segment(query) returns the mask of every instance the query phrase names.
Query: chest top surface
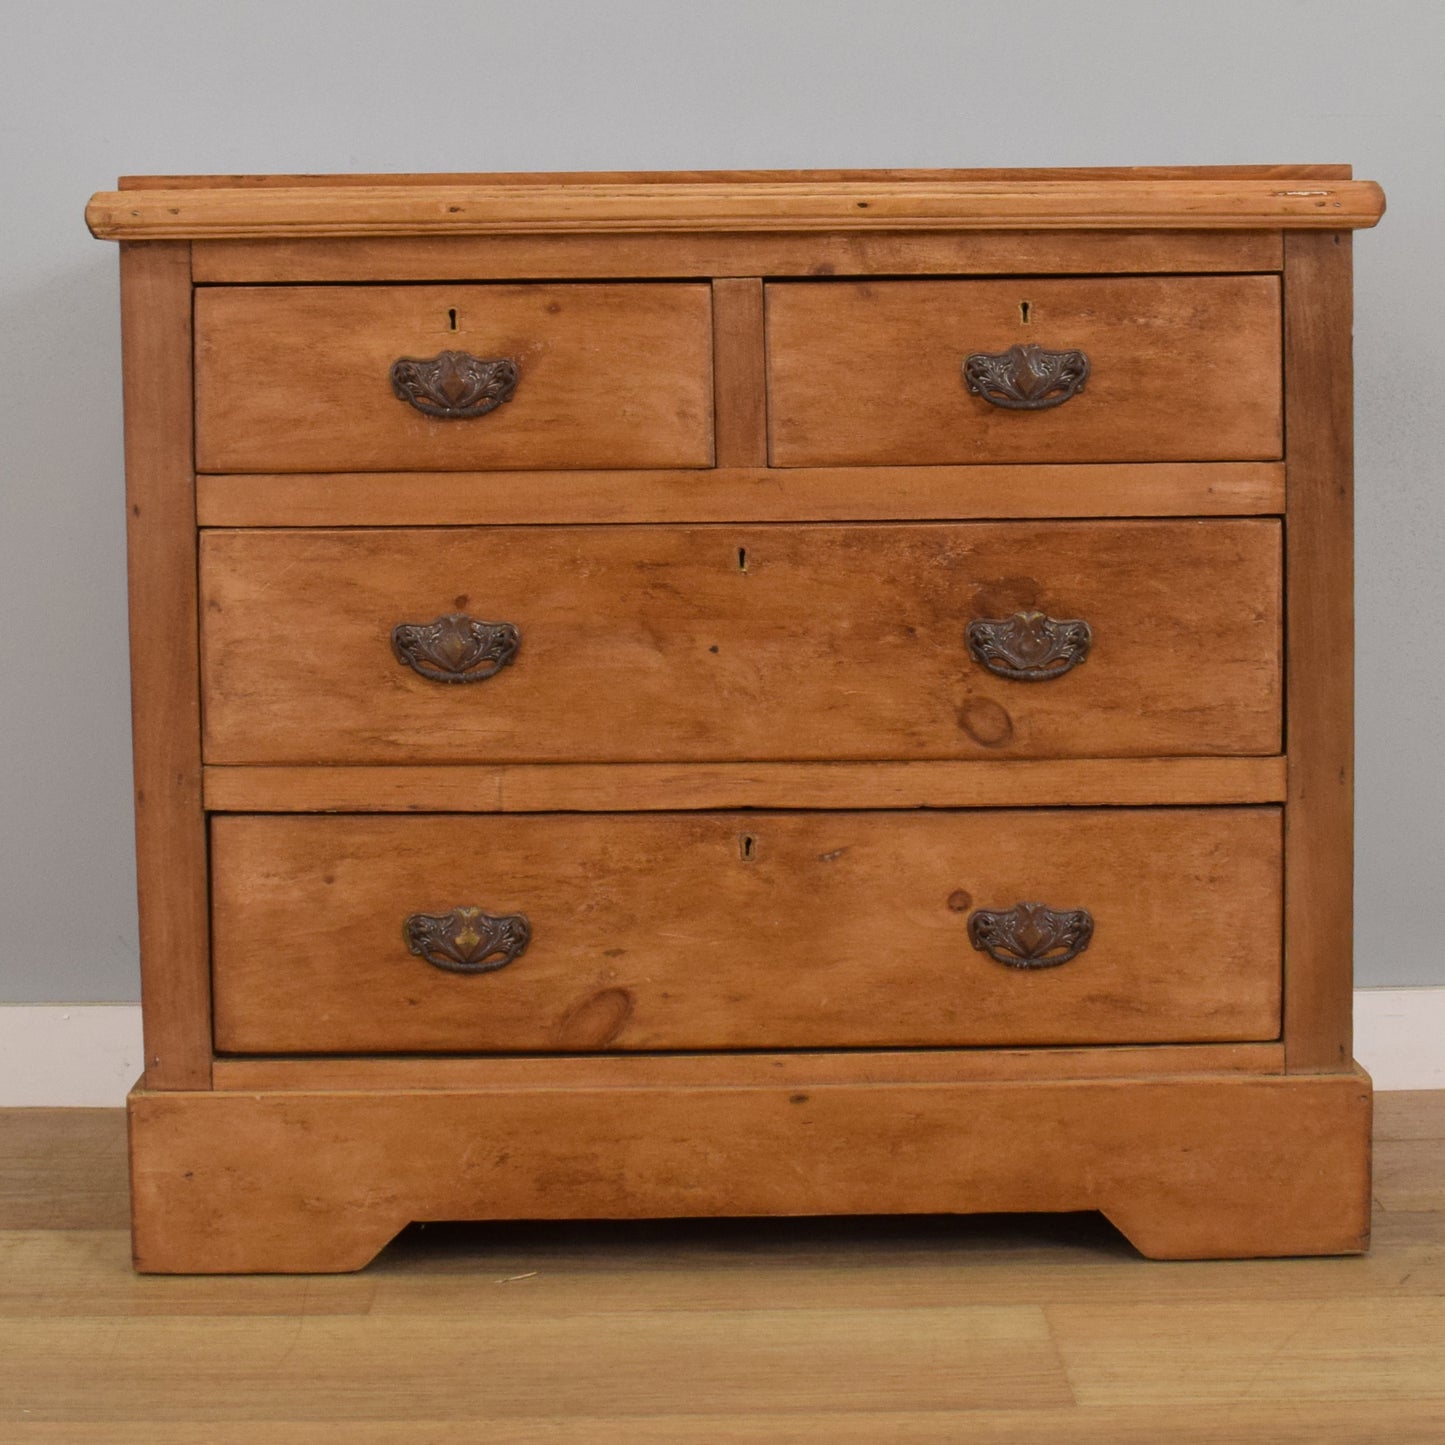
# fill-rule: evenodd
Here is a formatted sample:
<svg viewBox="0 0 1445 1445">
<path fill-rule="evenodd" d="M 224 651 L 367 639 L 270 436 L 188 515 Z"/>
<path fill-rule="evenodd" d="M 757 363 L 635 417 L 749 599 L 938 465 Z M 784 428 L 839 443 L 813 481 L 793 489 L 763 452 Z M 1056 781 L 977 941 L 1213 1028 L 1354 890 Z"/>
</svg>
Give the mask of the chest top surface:
<svg viewBox="0 0 1445 1445">
<path fill-rule="evenodd" d="M 670 231 L 677 232 L 1016 229 L 1347 229 L 1374 225 L 1384 210 L 1383 194 L 1376 183 L 1352 179 L 1349 166 L 1029 169 L 1025 170 L 855 170 L 427 175 L 129 177 L 91 200 L 86 219 L 96 237 L 115 240 L 212 239 Z"/>
</svg>

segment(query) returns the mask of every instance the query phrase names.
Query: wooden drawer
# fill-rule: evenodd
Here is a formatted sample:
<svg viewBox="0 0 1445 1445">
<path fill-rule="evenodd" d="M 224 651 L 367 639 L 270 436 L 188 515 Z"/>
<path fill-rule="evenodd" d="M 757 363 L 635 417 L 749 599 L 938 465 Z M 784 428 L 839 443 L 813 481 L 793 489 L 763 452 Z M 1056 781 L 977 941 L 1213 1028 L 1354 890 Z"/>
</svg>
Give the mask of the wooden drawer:
<svg viewBox="0 0 1445 1445">
<path fill-rule="evenodd" d="M 1281 816 L 1276 807 L 1214 809 L 482 816 L 222 816 L 212 819 L 214 1005 L 217 1048 L 237 1052 L 517 1051 L 1085 1043 L 1272 1039 L 1279 1032 Z M 484 954 L 487 920 L 449 916 L 457 907 L 525 918 L 530 940 L 518 954 L 519 923 L 489 972 L 464 974 L 447 967 Z M 1034 936 L 1007 915 L 1020 901 L 1087 918 L 1038 917 Z M 1054 966 L 1017 966 L 1049 936 L 1054 958 L 1083 942 L 1082 951 Z"/>
<path fill-rule="evenodd" d="M 529 285 L 200 288 L 195 301 L 197 469 L 216 472 L 710 466 L 712 461 L 711 288 L 697 284 Z M 391 370 L 401 358 L 431 362 L 447 353 L 516 364 L 515 387 L 505 405 L 495 400 L 509 380 L 503 370 L 465 372 L 466 362 L 411 373 L 411 392 L 424 407 L 462 403 L 493 409 L 465 417 L 438 417 L 397 396 Z"/>
<path fill-rule="evenodd" d="M 202 539 L 205 756 L 212 763 L 890 759 L 1275 753 L 1280 745 L 1280 526 L 1272 519 L 1121 522 L 210 531 Z M 455 614 L 516 628 L 514 660 L 483 680 L 449 686 L 397 659 L 392 629 L 409 623 L 440 632 L 469 626 L 438 620 Z M 988 638 L 1018 659 L 1029 646 L 1020 629 L 1080 622 L 1089 628 L 1087 656 L 1078 627 L 1052 627 L 1059 671 L 1039 681 L 994 674 L 1008 659 L 986 656 Z M 479 656 L 503 637 L 477 628 Z"/>
<path fill-rule="evenodd" d="M 1243 276 L 773 283 L 766 290 L 771 458 L 775 465 L 1252 460 L 1278 458 L 1282 452 L 1280 288 L 1276 276 Z M 1003 357 L 1016 345 L 1083 353 L 1089 366 L 1082 390 L 1042 410 L 1012 409 L 971 393 L 964 375 L 965 359 L 975 354 Z M 1021 359 L 1000 362 L 1007 380 Z"/>
</svg>

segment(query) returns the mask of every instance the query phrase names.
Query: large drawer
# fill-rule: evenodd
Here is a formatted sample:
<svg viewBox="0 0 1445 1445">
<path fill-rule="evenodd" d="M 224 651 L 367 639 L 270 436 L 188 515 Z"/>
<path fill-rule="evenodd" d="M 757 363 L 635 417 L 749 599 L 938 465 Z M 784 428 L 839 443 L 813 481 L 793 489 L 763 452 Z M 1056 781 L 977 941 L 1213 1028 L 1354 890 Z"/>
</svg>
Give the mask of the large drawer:
<svg viewBox="0 0 1445 1445">
<path fill-rule="evenodd" d="M 703 284 L 502 284 L 481 286 L 371 286 L 200 288 L 195 297 L 197 467 L 203 472 L 268 472 L 517 468 L 704 467 L 712 463 L 711 294 Z"/>
<path fill-rule="evenodd" d="M 773 283 L 766 288 L 771 454 L 774 465 L 1231 460 L 1274 459 L 1281 455 L 1281 311 L 1277 277 L 1245 276 Z"/>
<path fill-rule="evenodd" d="M 535 1051 L 1090 1043 L 1274 1039 L 1280 1021 L 1281 811 L 1261 808 L 1136 810 L 480 816 L 216 816 L 212 828 L 215 1046 L 230 1052 Z"/>
<path fill-rule="evenodd" d="M 789 760 L 1263 754 L 1280 750 L 1280 526 L 1272 519 L 1210 521 L 209 531 L 202 536 L 201 563 L 205 757 L 212 763 Z"/>
</svg>

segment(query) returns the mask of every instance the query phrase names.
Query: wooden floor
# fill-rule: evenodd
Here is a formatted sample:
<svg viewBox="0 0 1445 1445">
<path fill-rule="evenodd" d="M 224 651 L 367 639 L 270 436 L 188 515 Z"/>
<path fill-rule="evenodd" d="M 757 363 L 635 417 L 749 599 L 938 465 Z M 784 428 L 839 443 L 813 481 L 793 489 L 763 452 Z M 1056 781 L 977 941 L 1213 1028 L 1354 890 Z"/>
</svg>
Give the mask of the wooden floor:
<svg viewBox="0 0 1445 1445">
<path fill-rule="evenodd" d="M 111 1111 L 0 1111 L 0 1440 L 112 1445 L 251 1445 L 256 1442 L 374 1445 L 482 1442 L 486 1445 L 685 1445 L 691 1441 L 852 1445 L 1012 1441 L 1067 1445 L 1158 1445 L 1164 1441 L 1276 1442 L 1445 1443 L 1445 1093 L 1378 1095 L 1374 1252 L 1363 1258 L 1191 1264 L 1145 1263 L 1096 1216 L 413 1227 L 363 1274 L 339 1277 L 139 1278 L 129 1270 L 122 1115 Z"/>
</svg>

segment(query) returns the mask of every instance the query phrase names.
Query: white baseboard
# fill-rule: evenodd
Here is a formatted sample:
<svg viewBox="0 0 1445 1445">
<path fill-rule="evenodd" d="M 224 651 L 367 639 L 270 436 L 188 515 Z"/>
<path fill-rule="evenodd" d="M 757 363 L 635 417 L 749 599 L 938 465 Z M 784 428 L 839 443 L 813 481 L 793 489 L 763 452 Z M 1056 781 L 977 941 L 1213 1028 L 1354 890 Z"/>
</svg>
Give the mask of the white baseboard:
<svg viewBox="0 0 1445 1445">
<path fill-rule="evenodd" d="M 144 1070 L 140 1006 L 136 1005 L 0 1005 L 0 1107 L 111 1107 L 123 1105 L 127 1093 Z"/>
<path fill-rule="evenodd" d="M 1354 1018 L 1354 1051 L 1356 1059 L 1370 1073 L 1377 1091 L 1445 1089 L 1445 986 L 1392 989 L 1362 989 L 1355 991 Z"/>
<path fill-rule="evenodd" d="M 132 1005 L 0 1005 L 0 1107 L 117 1107 L 142 1071 L 143 1055 L 139 1006 Z M 1355 1055 L 1380 1090 L 1445 1089 L 1445 987 L 1402 989 L 1362 989 L 1355 993 Z"/>
</svg>

